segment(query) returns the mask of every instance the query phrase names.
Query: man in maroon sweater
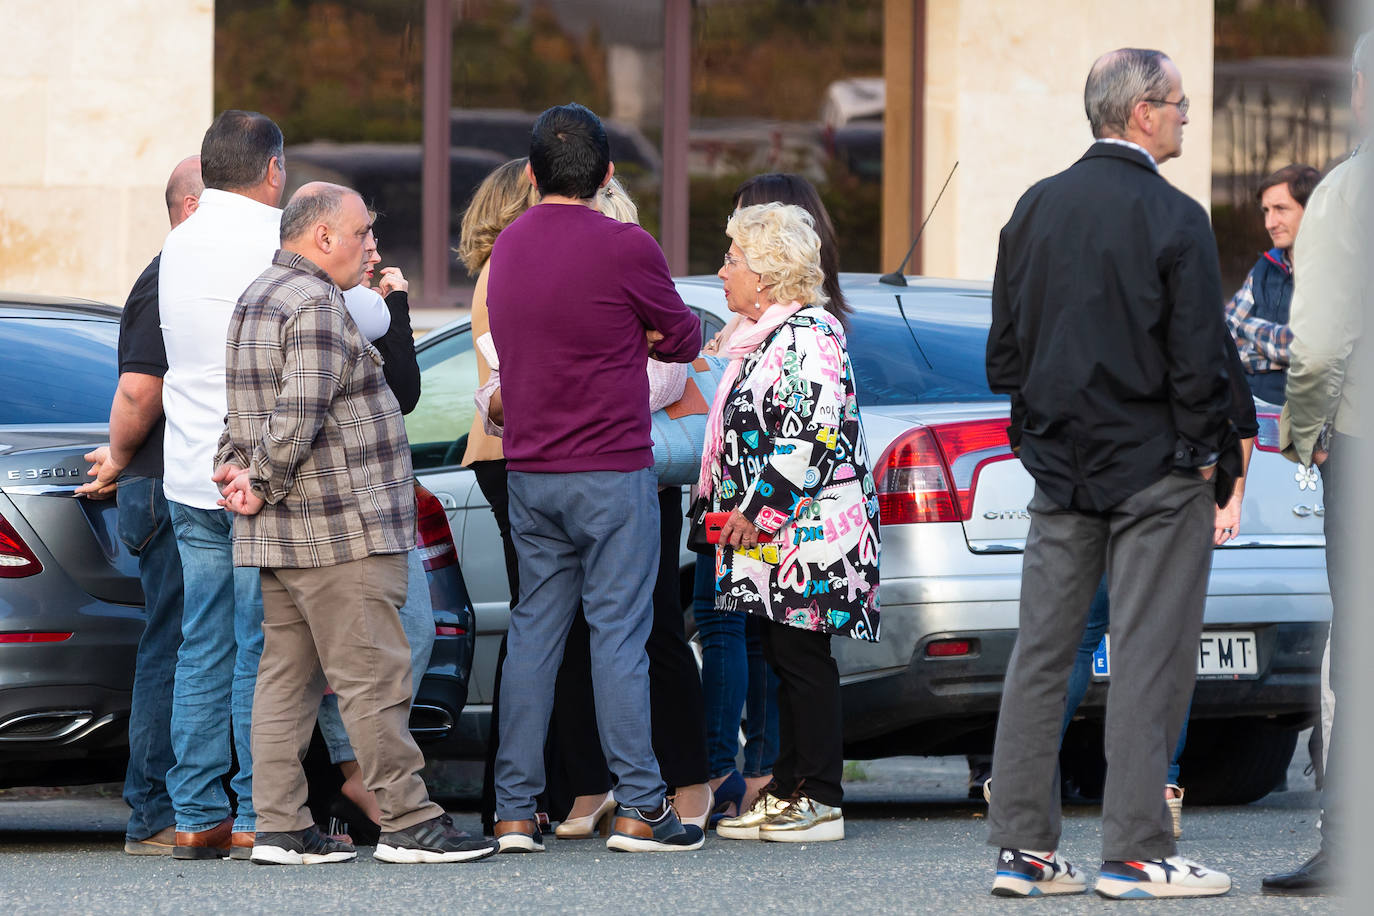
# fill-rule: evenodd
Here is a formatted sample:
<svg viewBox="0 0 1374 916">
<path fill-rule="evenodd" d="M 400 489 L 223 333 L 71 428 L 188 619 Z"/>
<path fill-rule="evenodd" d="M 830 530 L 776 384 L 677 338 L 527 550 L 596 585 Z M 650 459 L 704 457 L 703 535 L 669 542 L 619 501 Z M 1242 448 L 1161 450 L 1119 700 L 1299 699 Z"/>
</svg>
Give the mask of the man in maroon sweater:
<svg viewBox="0 0 1374 916">
<path fill-rule="evenodd" d="M 519 559 L 521 592 L 511 616 L 499 711 L 499 748 L 496 761 L 497 833 L 502 852 L 542 851 L 533 802 L 545 785 L 543 749 L 554 696 L 554 678 L 579 599 L 590 627 L 596 715 L 605 757 L 616 778 L 617 818 L 607 847 L 624 851 L 668 851 L 700 848 L 705 838 L 700 827 L 682 825 L 668 802 L 650 740 L 648 662 L 644 647 L 651 627 L 653 586 L 659 560 L 658 511 L 651 445 L 646 358 L 650 355 L 667 362 L 688 362 L 697 355 L 701 342 L 700 322 L 677 295 L 661 249 L 641 227 L 605 218 L 592 207 L 596 192 L 614 174 L 606 134 L 596 115 L 578 104 L 545 110 L 532 129 L 528 172 L 542 199 L 501 233 L 491 253 L 488 292 L 491 330 L 500 361 L 511 528 Z"/>
</svg>

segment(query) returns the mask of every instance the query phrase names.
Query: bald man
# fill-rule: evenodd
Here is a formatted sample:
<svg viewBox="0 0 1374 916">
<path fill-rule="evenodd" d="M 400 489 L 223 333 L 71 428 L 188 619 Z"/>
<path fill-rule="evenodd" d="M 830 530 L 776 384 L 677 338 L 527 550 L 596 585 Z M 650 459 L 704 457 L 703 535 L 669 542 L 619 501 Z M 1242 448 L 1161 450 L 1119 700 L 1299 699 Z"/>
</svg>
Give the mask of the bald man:
<svg viewBox="0 0 1374 916">
<path fill-rule="evenodd" d="M 264 639 L 252 714 L 252 747 L 257 830 L 251 856 L 255 863 L 292 865 L 350 861 L 357 856 L 353 845 L 319 834 L 307 804 L 307 787 L 302 765 L 326 682 L 333 688 L 366 785 L 375 792 L 381 811 L 381 833 L 373 858 L 392 863 L 462 862 L 494 854 L 495 842 L 465 839 L 442 808 L 430 800 L 419 772 L 425 761 L 408 728 L 412 681 L 409 645 L 397 612 L 407 594 L 407 554 L 415 545 L 416 507 L 410 451 L 400 407 L 385 378 L 380 359 L 351 319 L 343 292 L 359 285 L 375 245 L 370 214 L 356 191 L 316 181 L 301 188 L 281 213 L 281 248 L 238 300 L 228 325 L 226 363 L 227 419 L 214 462 L 224 507 L 238 516 L 233 527 L 233 563 L 260 575 Z"/>
<path fill-rule="evenodd" d="M 129 725 L 130 756 L 123 796 L 132 810 L 126 830 L 125 852 L 132 855 L 171 855 L 175 837 L 175 816 L 165 777 L 175 760 L 170 734 L 172 696 L 183 609 L 182 569 L 163 491 L 163 379 L 168 367 L 161 331 L 158 295 L 160 252 L 142 272 L 129 294 L 122 314 L 118 347 L 119 379 L 111 410 L 109 444 L 87 455 L 94 479 L 77 491 L 91 498 L 106 498 L 118 492 L 118 534 L 138 559 L 145 600 L 145 627 L 137 652 Z M 178 162 L 167 183 L 165 197 L 171 227 L 176 227 L 196 210 L 203 189 L 199 155 Z"/>
</svg>

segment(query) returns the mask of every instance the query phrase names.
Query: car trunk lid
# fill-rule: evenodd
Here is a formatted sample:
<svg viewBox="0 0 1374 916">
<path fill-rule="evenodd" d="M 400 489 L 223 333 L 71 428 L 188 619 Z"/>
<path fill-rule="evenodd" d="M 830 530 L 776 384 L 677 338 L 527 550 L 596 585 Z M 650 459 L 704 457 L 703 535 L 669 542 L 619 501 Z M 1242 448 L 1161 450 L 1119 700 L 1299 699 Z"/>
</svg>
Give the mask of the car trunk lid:
<svg viewBox="0 0 1374 916">
<path fill-rule="evenodd" d="M 73 426 L 64 428 L 49 427 L 41 430 L 0 429 L 0 491 L 13 509 L 5 511 L 7 520 L 46 566 L 48 557 L 91 597 L 117 603 L 142 604 L 143 598 L 136 559 L 117 538 L 117 500 L 91 500 L 75 496 L 75 489 L 86 480 L 87 463 L 82 456 L 105 438 L 103 428 Z"/>
</svg>

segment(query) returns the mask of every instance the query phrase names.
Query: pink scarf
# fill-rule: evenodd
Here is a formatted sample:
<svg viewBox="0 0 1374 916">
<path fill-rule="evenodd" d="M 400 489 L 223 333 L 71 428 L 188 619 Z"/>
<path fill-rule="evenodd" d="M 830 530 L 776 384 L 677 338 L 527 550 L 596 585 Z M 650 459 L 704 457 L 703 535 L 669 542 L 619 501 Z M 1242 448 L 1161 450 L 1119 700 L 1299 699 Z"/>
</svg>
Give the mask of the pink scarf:
<svg viewBox="0 0 1374 916">
<path fill-rule="evenodd" d="M 793 301 L 785 305 L 773 304 L 756 320 L 741 317 L 740 323 L 723 349 L 723 354 L 730 357 L 730 361 L 717 387 L 706 423 L 706 435 L 698 484 L 698 494 L 709 497 L 712 490 L 712 470 L 723 448 L 723 411 L 740 373 L 744 357 L 751 354 L 794 314 L 804 308 L 800 302 Z"/>
</svg>

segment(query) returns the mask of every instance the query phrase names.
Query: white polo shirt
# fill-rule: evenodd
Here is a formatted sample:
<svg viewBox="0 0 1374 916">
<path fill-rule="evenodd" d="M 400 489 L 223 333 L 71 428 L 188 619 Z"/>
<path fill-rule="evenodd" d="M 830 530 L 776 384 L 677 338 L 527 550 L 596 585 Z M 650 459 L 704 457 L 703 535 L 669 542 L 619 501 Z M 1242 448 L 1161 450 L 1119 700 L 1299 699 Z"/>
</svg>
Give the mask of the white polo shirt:
<svg viewBox="0 0 1374 916">
<path fill-rule="evenodd" d="M 232 192 L 206 188 L 195 212 L 168 234 L 163 247 L 159 276 L 159 313 L 169 367 L 163 381 L 163 406 L 167 424 L 164 439 L 164 491 L 167 499 L 202 509 L 217 509 L 220 494 L 211 479 L 214 457 L 227 411 L 226 380 L 226 340 L 229 321 L 240 295 L 269 265 L 280 244 L 281 210 Z M 385 332 L 391 318 L 379 294 L 362 286 L 345 292 L 345 300 L 361 332 L 373 339 Z"/>
</svg>

